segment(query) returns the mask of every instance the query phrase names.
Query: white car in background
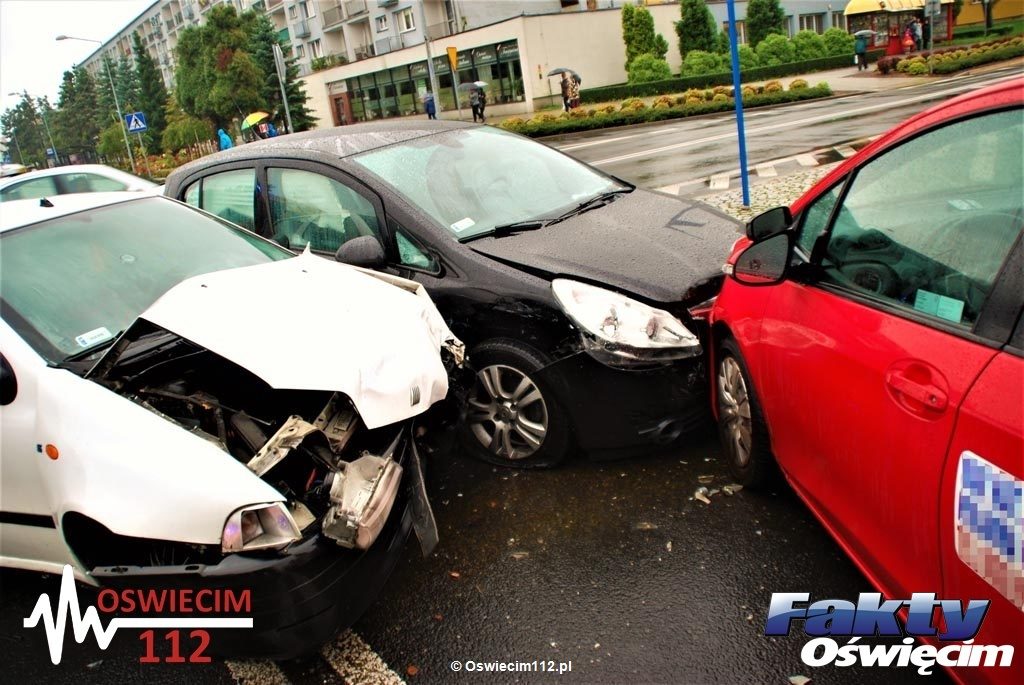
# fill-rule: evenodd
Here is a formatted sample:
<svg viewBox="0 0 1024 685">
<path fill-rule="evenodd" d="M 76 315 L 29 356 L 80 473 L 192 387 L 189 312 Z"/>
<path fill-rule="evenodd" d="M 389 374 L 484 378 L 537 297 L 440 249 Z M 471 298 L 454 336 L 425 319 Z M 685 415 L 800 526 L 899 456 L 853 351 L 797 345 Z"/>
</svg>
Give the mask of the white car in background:
<svg viewBox="0 0 1024 685">
<path fill-rule="evenodd" d="M 7 203 L 0 218 L 0 565 L 57 574 L 69 564 L 80 581 L 103 587 L 249 588 L 255 629 L 217 633 L 217 648 L 235 654 L 284 659 L 309 652 L 355 621 L 373 600 L 401 555 L 410 530 L 415 530 L 426 553 L 438 541 L 424 489 L 413 422 L 448 393 L 448 372 L 462 361 L 462 349 L 419 284 L 306 254 L 299 255 L 213 216 L 164 197 L 97 193 Z"/>
<path fill-rule="evenodd" d="M 150 181 L 112 167 L 96 164 L 82 164 L 57 167 L 25 173 L 0 180 L 0 202 L 23 199 L 35 199 L 75 193 L 114 192 L 122 191 L 158 193 L 161 186 Z"/>
</svg>

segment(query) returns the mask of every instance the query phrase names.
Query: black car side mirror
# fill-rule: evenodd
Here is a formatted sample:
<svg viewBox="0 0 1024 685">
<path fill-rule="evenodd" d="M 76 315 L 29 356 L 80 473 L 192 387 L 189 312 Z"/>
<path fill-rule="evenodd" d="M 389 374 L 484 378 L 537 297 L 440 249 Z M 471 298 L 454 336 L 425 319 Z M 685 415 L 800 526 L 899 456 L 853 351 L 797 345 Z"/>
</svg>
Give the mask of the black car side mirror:
<svg viewBox="0 0 1024 685">
<path fill-rule="evenodd" d="M 745 285 L 758 286 L 774 285 L 784 280 L 791 259 L 793 247 L 793 233 L 783 232 L 771 236 L 751 245 L 738 256 L 732 268 L 732 275 L 735 280 Z"/>
<path fill-rule="evenodd" d="M 16 397 L 18 388 L 17 380 L 12 367 L 4 356 L 0 353 L 0 406 L 5 406 L 11 404 Z"/>
<path fill-rule="evenodd" d="M 746 226 L 746 236 L 753 241 L 758 241 L 779 233 L 789 228 L 794 223 L 789 207 L 781 206 L 766 211 L 751 219 Z"/>
<path fill-rule="evenodd" d="M 381 243 L 374 236 L 359 236 L 343 243 L 338 249 L 335 254 L 336 261 L 350 265 L 371 269 L 375 269 L 385 265 L 386 257 Z"/>
</svg>

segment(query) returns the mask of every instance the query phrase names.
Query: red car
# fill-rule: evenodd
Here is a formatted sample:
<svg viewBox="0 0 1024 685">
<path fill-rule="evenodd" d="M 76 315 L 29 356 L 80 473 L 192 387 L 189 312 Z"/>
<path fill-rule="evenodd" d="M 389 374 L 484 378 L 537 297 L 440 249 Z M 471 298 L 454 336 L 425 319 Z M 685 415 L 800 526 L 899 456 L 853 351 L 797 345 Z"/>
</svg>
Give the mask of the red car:
<svg viewBox="0 0 1024 685">
<path fill-rule="evenodd" d="M 725 266 L 728 278 L 709 315 L 713 339 L 713 404 L 732 475 L 746 486 L 764 485 L 780 472 L 873 584 L 889 598 L 909 598 L 913 592 L 933 592 L 940 597 L 992 601 L 975 644 L 1012 644 L 1017 652 L 1010 668 L 949 668 L 954 679 L 970 682 L 1024 682 L 1024 282 L 1024 106 L 1024 79 L 1017 78 L 942 103 L 899 125 L 822 179 L 790 208 L 777 208 L 752 219 Z"/>
</svg>

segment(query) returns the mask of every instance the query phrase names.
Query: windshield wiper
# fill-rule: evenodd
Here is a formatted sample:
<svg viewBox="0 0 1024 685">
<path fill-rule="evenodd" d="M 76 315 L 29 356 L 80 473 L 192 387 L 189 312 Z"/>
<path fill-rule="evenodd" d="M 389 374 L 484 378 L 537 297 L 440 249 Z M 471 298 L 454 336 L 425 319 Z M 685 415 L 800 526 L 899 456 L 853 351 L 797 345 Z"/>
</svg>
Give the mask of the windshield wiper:
<svg viewBox="0 0 1024 685">
<path fill-rule="evenodd" d="M 80 351 L 66 357 L 60 362 L 63 364 L 80 361 L 110 346 L 116 342 L 124 332 L 123 330 L 106 340 L 102 341 Z"/>
<path fill-rule="evenodd" d="M 604 192 L 579 204 L 561 215 L 547 221 L 545 225 L 549 225 L 563 221 L 583 213 L 606 205 L 613 201 L 623 194 L 628 194 L 634 190 L 635 186 L 628 184 L 626 187 Z"/>
<path fill-rule="evenodd" d="M 538 230 L 546 226 L 552 220 L 548 219 L 531 219 L 496 226 L 489 230 L 460 239 L 462 243 L 485 237 L 500 237 L 507 236 L 526 231 Z"/>
</svg>

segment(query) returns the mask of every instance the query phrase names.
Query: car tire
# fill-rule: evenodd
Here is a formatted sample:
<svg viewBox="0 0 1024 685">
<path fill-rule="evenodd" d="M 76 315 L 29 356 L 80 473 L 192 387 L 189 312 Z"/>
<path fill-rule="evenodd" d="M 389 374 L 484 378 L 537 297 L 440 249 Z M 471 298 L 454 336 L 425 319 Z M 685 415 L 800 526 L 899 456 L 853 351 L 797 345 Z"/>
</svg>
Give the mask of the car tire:
<svg viewBox="0 0 1024 685">
<path fill-rule="evenodd" d="M 567 412 L 563 409 L 550 385 L 536 375 L 551 362 L 543 353 L 524 343 L 509 339 L 492 339 L 479 344 L 468 353 L 469 362 L 476 371 L 475 381 L 468 394 L 459 431 L 463 445 L 471 455 L 488 463 L 515 468 L 541 468 L 554 466 L 564 461 L 572 447 L 572 435 Z"/>
<path fill-rule="evenodd" d="M 731 476 L 741 485 L 755 489 L 763 489 L 775 484 L 778 479 L 778 467 L 771 450 L 769 434 L 746 364 L 734 340 L 726 339 L 719 346 L 716 361 L 715 375 L 719 434 Z"/>
</svg>

